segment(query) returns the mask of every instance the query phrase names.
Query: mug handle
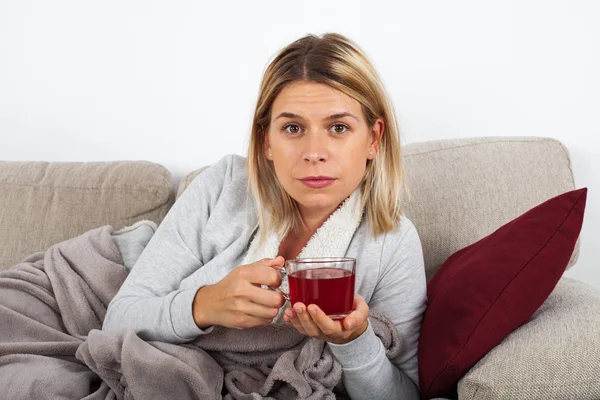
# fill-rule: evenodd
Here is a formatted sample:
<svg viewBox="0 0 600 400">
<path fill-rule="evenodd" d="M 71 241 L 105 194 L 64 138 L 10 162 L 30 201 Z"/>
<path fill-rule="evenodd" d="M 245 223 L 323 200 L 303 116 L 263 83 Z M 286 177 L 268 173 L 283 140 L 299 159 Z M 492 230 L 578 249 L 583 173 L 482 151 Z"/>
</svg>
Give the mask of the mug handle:
<svg viewBox="0 0 600 400">
<path fill-rule="evenodd" d="M 284 292 L 283 290 L 279 289 L 279 287 L 275 288 L 274 288 L 270 286 L 266 286 L 268 289 L 273 291 L 281 293 L 286 300 L 289 301 L 290 301 L 289 294 Z M 287 276 L 287 272 L 285 268 L 286 267 L 281 267 L 279 270 L 282 280 Z"/>
</svg>

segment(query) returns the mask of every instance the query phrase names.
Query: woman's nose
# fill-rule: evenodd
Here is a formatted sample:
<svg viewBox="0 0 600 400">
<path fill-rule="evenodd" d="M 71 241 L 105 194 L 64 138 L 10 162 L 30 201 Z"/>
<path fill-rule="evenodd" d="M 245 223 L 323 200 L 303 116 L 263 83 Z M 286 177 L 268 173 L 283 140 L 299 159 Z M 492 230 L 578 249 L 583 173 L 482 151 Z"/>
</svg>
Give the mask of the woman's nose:
<svg viewBox="0 0 600 400">
<path fill-rule="evenodd" d="M 307 163 L 314 163 L 325 162 L 328 160 L 329 156 L 328 146 L 326 138 L 314 137 L 320 135 L 307 135 L 307 137 L 304 144 L 305 146 L 303 154 L 304 161 Z"/>
</svg>

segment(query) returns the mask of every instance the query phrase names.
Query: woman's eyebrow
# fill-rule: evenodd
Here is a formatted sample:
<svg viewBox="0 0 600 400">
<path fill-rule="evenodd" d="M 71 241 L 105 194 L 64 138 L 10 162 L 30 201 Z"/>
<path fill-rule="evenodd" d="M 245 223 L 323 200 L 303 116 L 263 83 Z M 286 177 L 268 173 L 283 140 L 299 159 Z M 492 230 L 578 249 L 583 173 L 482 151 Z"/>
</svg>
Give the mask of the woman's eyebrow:
<svg viewBox="0 0 600 400">
<path fill-rule="evenodd" d="M 356 119 L 358 122 L 359 120 L 357 117 L 352 114 L 348 112 L 340 112 L 342 113 L 337 113 L 324 118 L 324 120 L 330 120 L 337 119 L 345 117 L 350 117 Z M 305 118 L 299 115 L 293 113 L 287 112 L 282 112 L 274 119 L 276 120 L 280 118 L 295 118 L 301 120 L 306 120 Z"/>
</svg>

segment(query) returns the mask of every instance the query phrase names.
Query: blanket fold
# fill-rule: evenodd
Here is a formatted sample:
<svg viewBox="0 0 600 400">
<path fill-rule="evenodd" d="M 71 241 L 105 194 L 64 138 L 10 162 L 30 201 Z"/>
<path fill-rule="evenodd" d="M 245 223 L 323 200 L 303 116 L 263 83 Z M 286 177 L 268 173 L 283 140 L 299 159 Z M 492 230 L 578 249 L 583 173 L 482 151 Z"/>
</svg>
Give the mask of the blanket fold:
<svg viewBox="0 0 600 400">
<path fill-rule="evenodd" d="M 276 324 L 241 330 L 217 327 L 209 334 L 182 345 L 143 340 L 129 328 L 109 333 L 100 330 L 109 303 L 127 276 L 127 271 L 113 237 L 112 226 L 103 226 L 53 246 L 46 251 L 33 254 L 10 269 L 0 272 L 0 391 L 5 398 L 16 399 L 66 398 L 97 399 L 255 399 L 333 399 L 346 397 L 342 381 L 342 368 L 325 342 L 302 335 L 286 324 Z M 371 313 L 369 320 L 376 335 L 380 337 L 390 359 L 399 353 L 399 340 L 393 324 L 382 315 Z"/>
</svg>

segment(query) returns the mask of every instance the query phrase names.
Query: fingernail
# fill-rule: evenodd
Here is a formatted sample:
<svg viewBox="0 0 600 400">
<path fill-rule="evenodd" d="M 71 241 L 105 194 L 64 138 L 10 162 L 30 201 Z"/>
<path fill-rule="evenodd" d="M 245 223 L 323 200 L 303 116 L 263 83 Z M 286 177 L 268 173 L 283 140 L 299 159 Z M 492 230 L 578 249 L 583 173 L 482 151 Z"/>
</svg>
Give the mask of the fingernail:
<svg viewBox="0 0 600 400">
<path fill-rule="evenodd" d="M 349 319 L 348 322 L 348 327 L 351 328 L 352 328 L 354 324 L 353 320 Z"/>
<path fill-rule="evenodd" d="M 302 308 L 300 307 L 294 307 L 294 309 L 298 315 L 299 314 L 302 313 Z"/>
<path fill-rule="evenodd" d="M 317 313 L 315 309 L 308 309 L 309 313 L 312 315 L 316 315 L 316 313 Z"/>
</svg>

